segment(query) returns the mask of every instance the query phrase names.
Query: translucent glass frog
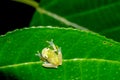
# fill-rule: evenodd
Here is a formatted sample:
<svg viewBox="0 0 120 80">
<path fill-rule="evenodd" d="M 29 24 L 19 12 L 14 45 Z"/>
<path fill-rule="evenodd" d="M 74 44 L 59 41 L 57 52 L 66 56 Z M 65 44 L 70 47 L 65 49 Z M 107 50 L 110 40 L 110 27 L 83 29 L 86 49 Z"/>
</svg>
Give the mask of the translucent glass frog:
<svg viewBox="0 0 120 80">
<path fill-rule="evenodd" d="M 42 66 L 52 68 L 56 68 L 60 65 L 62 65 L 62 57 L 61 48 L 60 48 L 53 43 L 53 40 L 49 41 L 46 42 L 50 44 L 50 46 L 43 49 L 41 53 L 38 51 L 36 52 L 39 54 L 35 54 L 40 57 L 40 58 L 43 62 Z"/>
</svg>

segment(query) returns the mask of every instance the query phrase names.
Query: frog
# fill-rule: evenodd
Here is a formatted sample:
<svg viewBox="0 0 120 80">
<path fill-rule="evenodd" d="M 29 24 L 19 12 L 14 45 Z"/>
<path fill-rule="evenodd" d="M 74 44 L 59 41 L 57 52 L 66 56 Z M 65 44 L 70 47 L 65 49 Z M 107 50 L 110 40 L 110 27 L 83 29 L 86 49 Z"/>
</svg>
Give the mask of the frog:
<svg viewBox="0 0 120 80">
<path fill-rule="evenodd" d="M 39 56 L 40 60 L 42 60 L 43 64 L 42 65 L 43 67 L 52 68 L 58 68 L 58 66 L 62 65 L 62 55 L 61 48 L 54 44 L 53 39 L 50 40 L 52 41 L 46 41 L 49 45 L 49 47 L 46 47 L 42 49 L 41 54 L 38 50 L 36 55 Z"/>
</svg>

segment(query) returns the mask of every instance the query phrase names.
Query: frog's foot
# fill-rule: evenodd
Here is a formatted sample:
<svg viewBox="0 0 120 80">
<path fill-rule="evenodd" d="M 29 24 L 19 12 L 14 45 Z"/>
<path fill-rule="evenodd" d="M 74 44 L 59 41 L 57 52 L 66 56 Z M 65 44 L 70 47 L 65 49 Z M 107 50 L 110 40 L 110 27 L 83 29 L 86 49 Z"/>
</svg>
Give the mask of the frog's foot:
<svg viewBox="0 0 120 80">
<path fill-rule="evenodd" d="M 53 39 L 50 40 L 52 41 L 47 41 L 47 43 L 49 43 L 52 48 L 56 51 L 57 51 L 57 49 L 54 43 L 53 44 Z"/>
<path fill-rule="evenodd" d="M 36 52 L 38 53 L 34 55 L 41 57 L 41 55 L 39 51 Z"/>
</svg>

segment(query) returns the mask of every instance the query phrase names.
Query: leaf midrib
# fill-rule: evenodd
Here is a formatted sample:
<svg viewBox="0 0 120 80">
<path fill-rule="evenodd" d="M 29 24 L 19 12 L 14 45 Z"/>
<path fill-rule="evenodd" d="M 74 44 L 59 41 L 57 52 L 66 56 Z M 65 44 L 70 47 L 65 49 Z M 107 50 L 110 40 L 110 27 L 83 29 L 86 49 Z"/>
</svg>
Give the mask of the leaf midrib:
<svg viewBox="0 0 120 80">
<path fill-rule="evenodd" d="M 63 62 L 68 62 L 81 61 L 94 61 L 103 62 L 107 62 L 113 64 L 111 63 L 115 64 L 119 64 L 120 66 L 120 61 L 109 60 L 103 59 L 92 58 L 88 59 L 84 58 L 75 58 L 73 59 L 64 59 Z M 16 64 L 9 65 L 3 66 L 0 67 L 0 69 L 10 68 L 13 67 L 26 66 L 36 64 L 42 64 L 42 62 L 40 61 L 37 61 L 33 62 L 28 62 Z"/>
</svg>

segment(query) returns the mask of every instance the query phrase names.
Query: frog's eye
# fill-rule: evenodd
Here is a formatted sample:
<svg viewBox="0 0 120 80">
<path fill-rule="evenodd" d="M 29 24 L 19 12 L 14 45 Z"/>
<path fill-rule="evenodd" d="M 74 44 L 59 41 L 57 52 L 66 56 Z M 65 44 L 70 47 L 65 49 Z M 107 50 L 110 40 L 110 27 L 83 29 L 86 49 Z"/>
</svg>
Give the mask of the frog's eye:
<svg viewBox="0 0 120 80">
<path fill-rule="evenodd" d="M 42 50 L 42 54 L 41 54 L 43 58 L 47 59 L 48 57 L 47 53 L 48 53 L 49 48 L 45 48 Z"/>
<path fill-rule="evenodd" d="M 46 59 L 49 57 L 45 54 L 42 54 L 42 57 Z"/>
</svg>

